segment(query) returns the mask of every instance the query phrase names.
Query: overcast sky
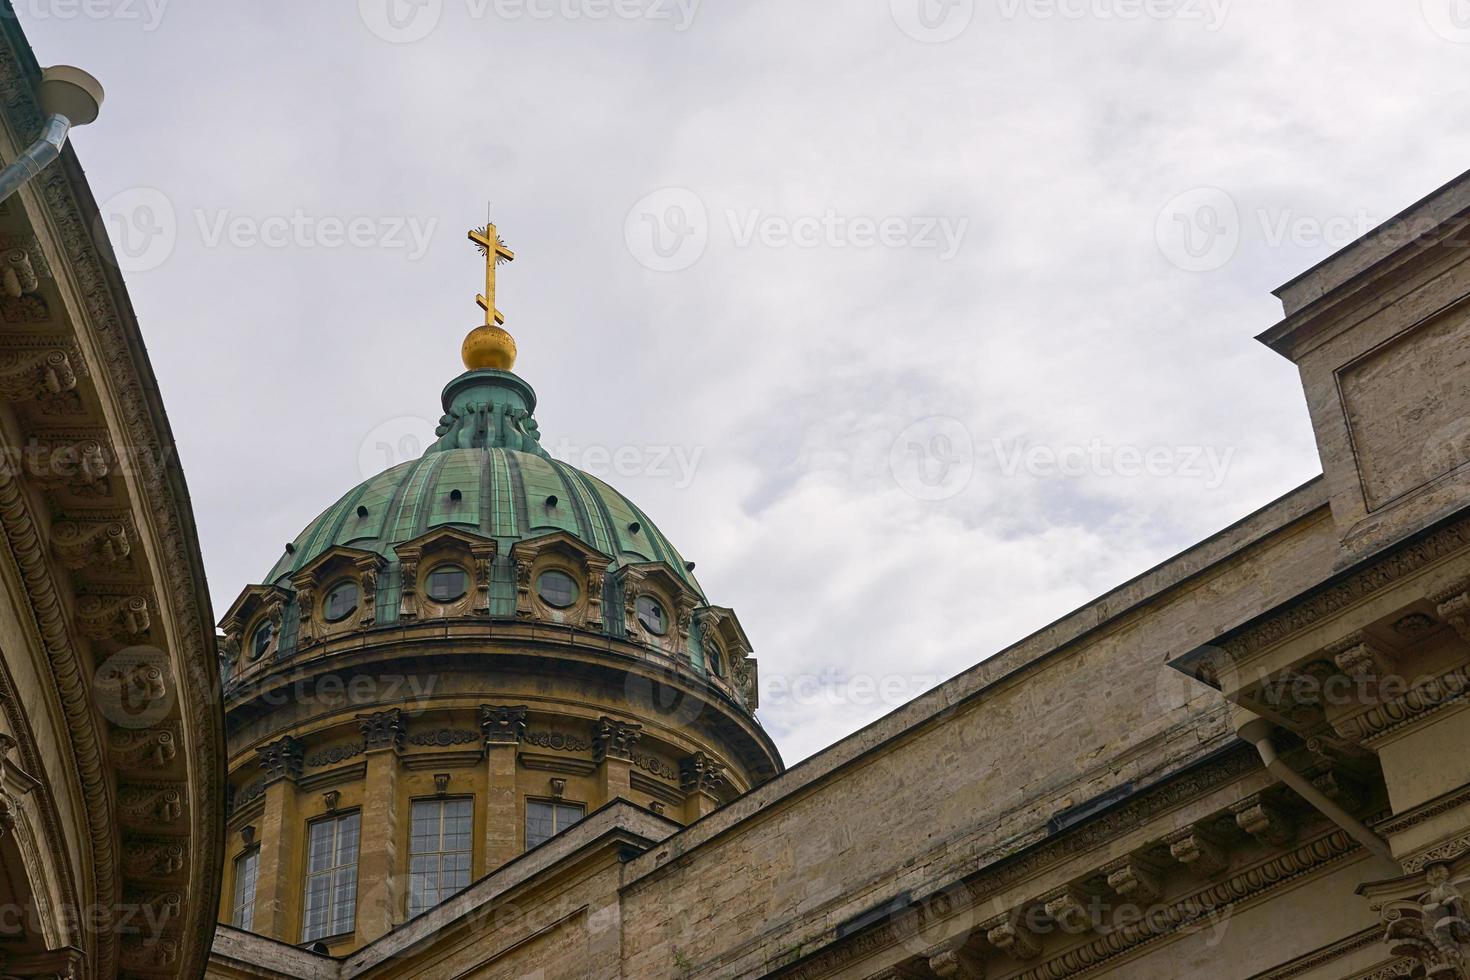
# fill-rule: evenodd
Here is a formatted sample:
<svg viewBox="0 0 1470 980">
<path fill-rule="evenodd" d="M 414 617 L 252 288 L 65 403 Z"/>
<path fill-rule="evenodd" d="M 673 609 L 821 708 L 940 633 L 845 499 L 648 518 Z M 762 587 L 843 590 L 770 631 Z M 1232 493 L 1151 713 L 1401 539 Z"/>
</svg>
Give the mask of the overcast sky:
<svg viewBox="0 0 1470 980">
<path fill-rule="evenodd" d="M 1454 0 L 612 0 L 253 0 L 19 0 L 19 14 L 42 63 L 77 63 L 105 82 L 108 106 L 74 141 L 113 232 L 183 456 L 217 611 L 266 574 L 288 540 L 355 483 L 395 462 L 433 425 L 465 332 L 477 322 L 481 264 L 464 233 L 491 210 L 519 259 L 501 274 L 501 307 L 522 348 L 518 372 L 538 389 L 544 444 L 634 497 L 692 561 L 713 602 L 736 608 L 761 658 L 764 722 L 793 763 L 1316 475 L 1315 449 L 1294 367 L 1251 339 L 1281 317 L 1270 290 L 1470 166 L 1470 3 Z"/>
</svg>

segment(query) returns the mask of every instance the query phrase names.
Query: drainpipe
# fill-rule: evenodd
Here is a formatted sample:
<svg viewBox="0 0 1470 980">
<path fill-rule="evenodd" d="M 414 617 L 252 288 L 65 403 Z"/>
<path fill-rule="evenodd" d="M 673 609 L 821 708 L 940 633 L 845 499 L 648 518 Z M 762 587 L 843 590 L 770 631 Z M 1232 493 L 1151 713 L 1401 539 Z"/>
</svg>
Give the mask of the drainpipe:
<svg viewBox="0 0 1470 980">
<path fill-rule="evenodd" d="M 1280 780 L 1374 854 L 1397 864 L 1388 842 L 1330 799 L 1308 780 L 1281 759 L 1272 740 L 1273 724 L 1243 708 L 1236 707 L 1234 713 L 1237 733 L 1246 740 L 1254 744 L 1267 771 Z"/>
<path fill-rule="evenodd" d="M 39 94 L 42 109 L 47 115 L 40 137 L 0 173 L 0 202 L 7 199 L 59 157 L 72 127 L 90 124 L 97 118 L 104 96 L 102 88 L 95 78 L 79 69 L 67 66 L 54 66 L 43 71 Z"/>
</svg>

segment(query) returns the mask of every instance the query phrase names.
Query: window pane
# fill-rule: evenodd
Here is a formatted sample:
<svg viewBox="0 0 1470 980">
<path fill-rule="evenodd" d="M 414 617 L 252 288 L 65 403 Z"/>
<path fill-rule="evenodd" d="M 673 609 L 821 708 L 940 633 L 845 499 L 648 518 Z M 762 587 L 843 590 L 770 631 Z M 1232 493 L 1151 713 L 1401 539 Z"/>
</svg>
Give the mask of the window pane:
<svg viewBox="0 0 1470 980">
<path fill-rule="evenodd" d="M 468 799 L 414 801 L 410 820 L 412 824 L 410 871 L 410 916 L 419 915 L 452 896 L 469 883 L 473 801 Z"/>
<path fill-rule="evenodd" d="M 254 851 L 237 859 L 235 869 L 235 889 L 232 922 L 237 928 L 247 931 L 253 930 L 253 917 L 257 878 L 259 851 Z"/>
<path fill-rule="evenodd" d="M 303 917 L 303 941 L 307 942 L 352 931 L 355 924 L 355 912 L 360 815 L 355 812 L 344 816 L 316 821 L 309 825 L 309 850 L 308 875 L 305 885 L 305 913 Z"/>
<path fill-rule="evenodd" d="M 556 829 L 558 833 L 568 829 L 583 818 L 584 810 L 581 806 L 557 805 Z"/>
<path fill-rule="evenodd" d="M 551 805 L 534 801 L 526 801 L 526 849 L 533 848 L 551 838 L 555 833 L 555 818 L 554 809 Z"/>
</svg>

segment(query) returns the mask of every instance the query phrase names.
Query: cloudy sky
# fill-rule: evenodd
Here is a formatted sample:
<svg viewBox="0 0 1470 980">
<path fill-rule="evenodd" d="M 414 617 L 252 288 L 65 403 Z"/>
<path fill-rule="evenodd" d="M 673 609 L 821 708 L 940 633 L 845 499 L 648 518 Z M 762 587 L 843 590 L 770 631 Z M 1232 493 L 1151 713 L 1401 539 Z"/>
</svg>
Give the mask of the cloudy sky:
<svg viewBox="0 0 1470 980">
<path fill-rule="evenodd" d="M 521 345 L 519 372 L 539 390 L 545 445 L 636 498 L 698 567 L 712 600 L 736 607 L 762 659 L 765 722 L 792 763 L 1307 480 L 1318 466 L 1295 368 L 1251 339 L 1281 315 L 1270 290 L 1466 168 L 1470 158 L 1470 4 L 1462 0 L 590 0 L 254 0 L 17 0 L 18 13 L 43 63 L 77 63 L 103 79 L 110 98 L 100 121 L 74 138 L 117 244 L 184 458 L 217 611 L 268 571 L 288 539 L 356 482 L 402 459 L 433 424 L 464 333 L 477 322 L 480 261 L 464 234 L 491 210 L 519 260 L 502 274 L 501 306 Z"/>
</svg>

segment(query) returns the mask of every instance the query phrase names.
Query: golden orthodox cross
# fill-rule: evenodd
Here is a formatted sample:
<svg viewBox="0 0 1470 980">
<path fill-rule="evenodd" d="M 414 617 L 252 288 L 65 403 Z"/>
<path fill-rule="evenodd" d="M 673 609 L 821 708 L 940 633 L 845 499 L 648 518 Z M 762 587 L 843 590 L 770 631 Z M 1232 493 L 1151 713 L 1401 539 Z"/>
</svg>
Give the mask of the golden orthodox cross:
<svg viewBox="0 0 1470 980">
<path fill-rule="evenodd" d="M 499 263 L 514 261 L 515 255 L 498 236 L 495 224 L 491 221 L 486 227 L 469 232 L 469 239 L 475 243 L 486 258 L 486 282 L 485 293 L 477 298 L 478 305 L 486 311 L 486 325 L 495 326 L 505 323 L 503 316 L 496 307 L 496 271 Z"/>
</svg>

